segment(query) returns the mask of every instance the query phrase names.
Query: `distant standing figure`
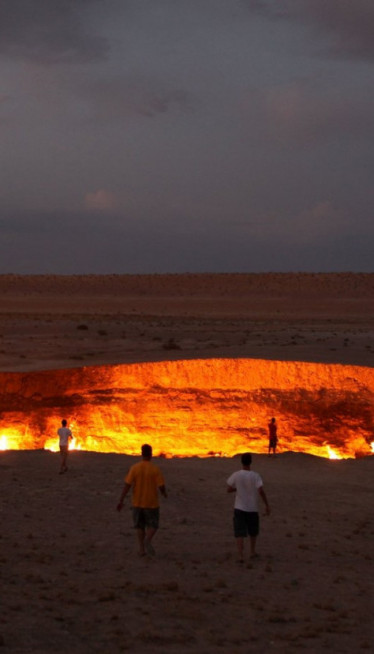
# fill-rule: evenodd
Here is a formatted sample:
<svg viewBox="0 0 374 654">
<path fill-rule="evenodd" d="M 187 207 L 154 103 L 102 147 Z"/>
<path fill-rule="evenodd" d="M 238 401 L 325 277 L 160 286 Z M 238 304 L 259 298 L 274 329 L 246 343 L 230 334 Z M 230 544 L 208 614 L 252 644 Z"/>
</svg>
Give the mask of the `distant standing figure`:
<svg viewBox="0 0 374 654">
<path fill-rule="evenodd" d="M 269 446 L 268 451 L 269 457 L 272 450 L 274 455 L 276 454 L 276 449 L 278 441 L 277 432 L 277 427 L 276 420 L 273 416 L 268 424 L 269 438 Z"/>
<path fill-rule="evenodd" d="M 126 476 L 124 487 L 117 506 L 117 510 L 121 511 L 125 497 L 132 488 L 132 505 L 133 521 L 137 534 L 139 549 L 139 555 L 144 556 L 145 554 L 154 555 L 155 552 L 151 542 L 157 532 L 159 525 L 159 499 L 158 490 L 166 499 L 167 495 L 164 479 L 161 470 L 151 462 L 152 456 L 152 447 L 146 444 L 141 447 L 142 461 L 133 465 Z"/>
<path fill-rule="evenodd" d="M 69 441 L 73 438 L 71 430 L 67 426 L 67 422 L 64 418 L 61 424 L 63 425 L 58 429 L 57 433 L 59 437 L 59 443 L 61 458 L 61 465 L 59 474 L 62 474 L 68 470 L 66 463 L 67 463 L 67 460 L 69 448 Z"/>
<path fill-rule="evenodd" d="M 238 562 L 243 562 L 244 544 L 244 538 L 250 536 L 250 555 L 252 559 L 256 556 L 256 542 L 259 531 L 259 495 L 266 506 L 266 515 L 270 515 L 270 509 L 264 489 L 262 480 L 259 474 L 250 470 L 252 461 L 252 457 L 250 453 L 246 453 L 241 456 L 242 469 L 232 474 L 227 480 L 227 492 L 235 492 L 234 515 L 233 519 L 234 533 L 237 545 L 238 557 Z"/>
</svg>

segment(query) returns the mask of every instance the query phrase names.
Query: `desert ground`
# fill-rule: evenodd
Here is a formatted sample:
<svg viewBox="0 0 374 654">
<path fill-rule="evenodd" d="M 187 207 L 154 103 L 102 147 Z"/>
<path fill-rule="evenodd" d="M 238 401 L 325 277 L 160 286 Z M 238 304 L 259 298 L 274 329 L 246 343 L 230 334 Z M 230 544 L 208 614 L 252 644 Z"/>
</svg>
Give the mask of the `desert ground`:
<svg viewBox="0 0 374 654">
<path fill-rule="evenodd" d="M 252 468 L 261 474 L 271 507 L 271 516 L 262 516 L 257 559 L 238 564 L 232 530 L 233 496 L 226 493 L 226 478 L 240 466 L 239 458 L 195 458 L 155 460 L 164 473 L 169 496 L 161 502 L 161 525 L 155 541 L 156 556 L 138 557 L 128 498 L 121 514 L 115 511 L 126 471 L 138 459 L 124 455 L 71 452 L 68 474 L 58 475 L 59 455 L 41 450 L 0 452 L 1 516 L 0 551 L 1 577 L 0 650 L 14 654 L 62 652 L 77 654 L 132 652 L 202 653 L 334 652 L 371 651 L 373 639 L 373 456 L 355 460 L 331 461 L 289 451 L 274 458 L 255 454 Z M 180 358 L 241 357 L 374 365 L 374 274 L 184 275 L 55 277 L 0 275 L 0 370 L 13 372 Z"/>
<path fill-rule="evenodd" d="M 180 358 L 238 357 L 347 363 L 368 366 L 374 366 L 374 274 L 340 274 L 187 275 L 101 276 L 32 276 L 0 275 L 0 371 L 33 370 Z"/>
</svg>

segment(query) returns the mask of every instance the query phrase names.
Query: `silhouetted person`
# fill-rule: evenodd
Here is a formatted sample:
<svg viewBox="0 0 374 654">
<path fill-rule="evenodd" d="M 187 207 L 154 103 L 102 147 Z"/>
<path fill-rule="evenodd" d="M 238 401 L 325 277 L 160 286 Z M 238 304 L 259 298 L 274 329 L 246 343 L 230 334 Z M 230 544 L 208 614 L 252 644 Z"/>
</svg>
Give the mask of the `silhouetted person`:
<svg viewBox="0 0 374 654">
<path fill-rule="evenodd" d="M 266 506 L 266 514 L 270 515 L 270 509 L 264 489 L 262 480 L 259 474 L 250 470 L 252 458 L 250 453 L 246 453 L 241 456 L 242 469 L 232 474 L 227 480 L 227 492 L 235 492 L 234 515 L 233 519 L 234 533 L 237 545 L 238 555 L 239 562 L 243 562 L 244 544 L 244 538 L 250 536 L 250 554 L 251 558 L 256 557 L 256 540 L 259 533 L 259 495 Z"/>
<path fill-rule="evenodd" d="M 67 426 L 67 422 L 64 418 L 61 424 L 63 425 L 58 429 L 57 433 L 59 437 L 59 444 L 61 459 L 61 465 L 59 474 L 62 474 L 68 470 L 67 465 L 67 460 L 69 449 L 69 441 L 73 438 L 72 433 Z"/>
<path fill-rule="evenodd" d="M 125 483 L 116 509 L 120 512 L 123 506 L 124 498 L 132 488 L 132 509 L 134 526 L 137 532 L 137 536 L 140 556 L 147 554 L 154 555 L 155 553 L 151 542 L 159 526 L 159 499 L 158 490 L 166 499 L 167 495 L 163 475 L 159 468 L 151 462 L 152 454 L 152 447 L 146 444 L 141 447 L 142 461 L 132 466 L 125 478 Z"/>
<path fill-rule="evenodd" d="M 270 455 L 272 450 L 274 455 L 276 454 L 277 442 L 278 444 L 277 427 L 276 420 L 273 416 L 268 424 L 269 437 L 269 441 L 268 454 Z"/>
</svg>

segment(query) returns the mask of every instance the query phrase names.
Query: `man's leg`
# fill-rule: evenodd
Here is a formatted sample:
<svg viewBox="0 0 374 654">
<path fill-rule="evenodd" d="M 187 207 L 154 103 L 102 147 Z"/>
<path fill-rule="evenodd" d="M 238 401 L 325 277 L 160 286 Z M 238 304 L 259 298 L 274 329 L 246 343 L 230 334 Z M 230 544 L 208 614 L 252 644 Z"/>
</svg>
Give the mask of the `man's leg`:
<svg viewBox="0 0 374 654">
<path fill-rule="evenodd" d="M 154 549 L 151 543 L 152 540 L 157 531 L 158 530 L 154 527 L 147 527 L 146 532 L 146 534 L 144 542 L 145 549 L 148 554 L 152 555 L 156 554 L 155 553 Z"/>
<path fill-rule="evenodd" d="M 250 557 L 252 558 L 256 556 L 256 543 L 257 537 L 255 536 L 250 536 Z"/>
<path fill-rule="evenodd" d="M 145 509 L 145 516 L 146 526 L 145 539 L 144 544 L 146 553 L 154 556 L 155 552 L 151 542 L 155 535 L 158 529 L 159 525 L 159 508 L 155 508 L 151 509 Z"/>
<path fill-rule="evenodd" d="M 145 528 L 146 530 L 144 510 L 141 508 L 132 506 L 133 524 L 135 528 L 138 545 L 138 552 L 140 556 L 144 556 L 145 554 L 144 542 L 145 538 Z"/>
<path fill-rule="evenodd" d="M 61 462 L 60 473 L 63 473 L 66 469 L 67 449 L 66 451 L 65 447 L 61 447 L 60 450 L 61 458 Z"/>
</svg>

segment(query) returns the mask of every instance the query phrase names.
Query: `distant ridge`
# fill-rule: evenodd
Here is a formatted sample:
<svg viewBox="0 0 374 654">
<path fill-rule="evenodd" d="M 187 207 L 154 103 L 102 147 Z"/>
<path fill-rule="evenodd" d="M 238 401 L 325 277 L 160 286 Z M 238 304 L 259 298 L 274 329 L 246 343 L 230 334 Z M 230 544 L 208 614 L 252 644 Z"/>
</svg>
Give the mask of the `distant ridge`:
<svg viewBox="0 0 374 654">
<path fill-rule="evenodd" d="M 199 273 L 136 275 L 130 274 L 118 275 L 114 274 L 100 275 L 0 275 L 0 294 L 26 294 L 30 293 L 73 294 L 104 295 L 109 292 L 113 295 L 143 295 L 162 296 L 166 295 L 209 296 L 222 297 L 254 294 L 275 296 L 293 294 L 327 297 L 335 296 L 354 297 L 374 297 L 374 273 L 353 273 L 349 272 L 327 273 L 268 273 Z"/>
</svg>

